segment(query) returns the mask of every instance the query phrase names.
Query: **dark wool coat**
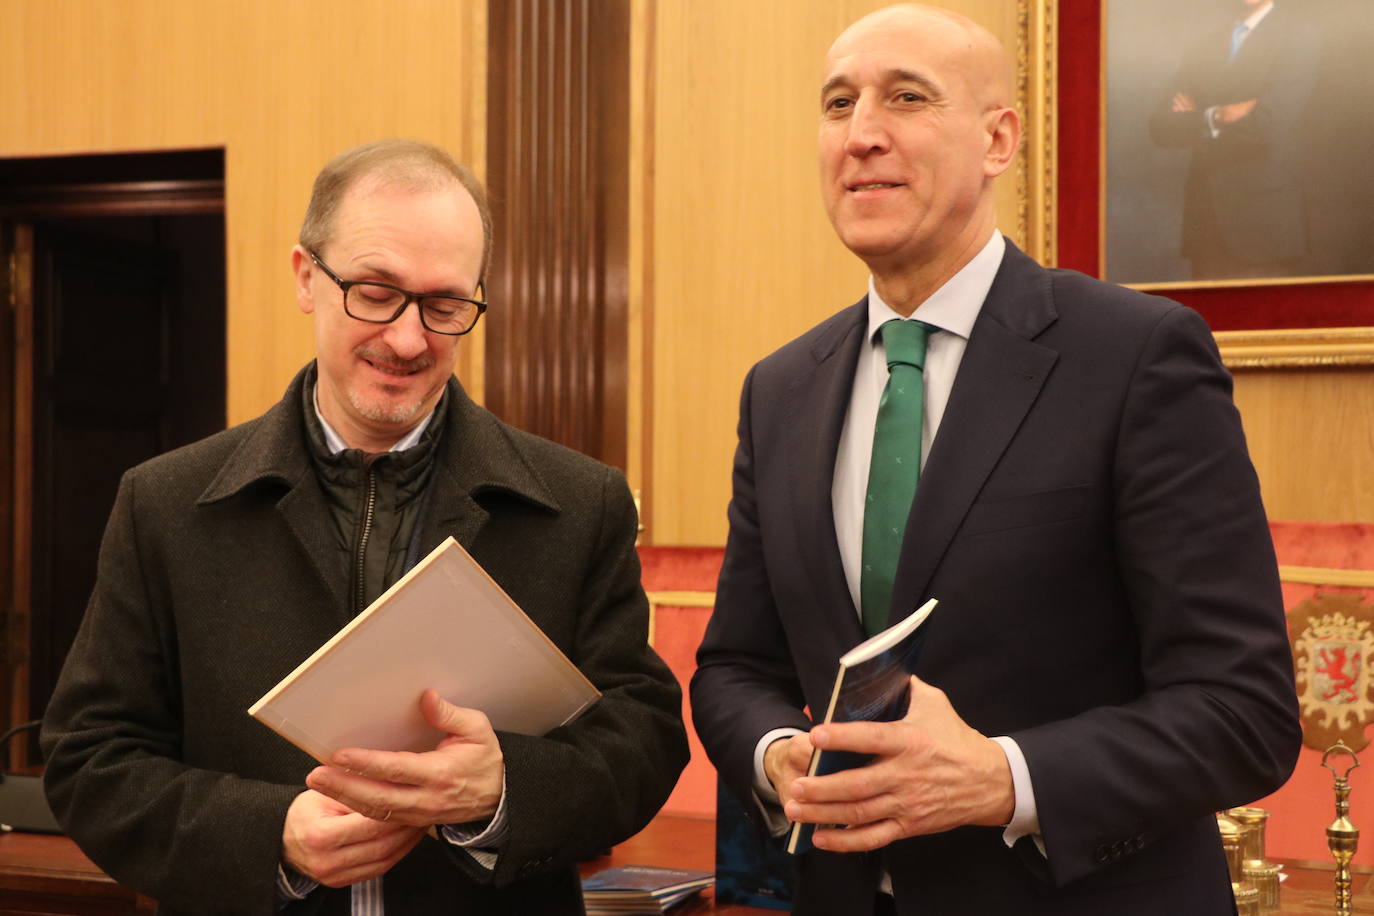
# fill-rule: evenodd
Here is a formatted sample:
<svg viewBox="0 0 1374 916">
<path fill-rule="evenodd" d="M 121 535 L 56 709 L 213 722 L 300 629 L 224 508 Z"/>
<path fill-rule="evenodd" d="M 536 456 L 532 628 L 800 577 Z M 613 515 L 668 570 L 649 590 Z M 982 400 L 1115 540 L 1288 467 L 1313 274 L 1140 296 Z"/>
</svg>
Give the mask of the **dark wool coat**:
<svg viewBox="0 0 1374 916">
<path fill-rule="evenodd" d="M 302 372 L 278 405 L 259 418 L 141 465 L 125 474 L 102 544 L 97 585 L 44 722 L 48 796 L 61 824 L 89 856 L 120 882 L 160 899 L 163 913 L 271 913 L 285 813 L 315 762 L 246 714 L 246 708 L 337 631 L 348 620 L 347 561 L 333 542 L 328 508 L 308 453 L 301 408 Z M 452 534 L 605 695 L 582 718 L 539 739 L 502 733 L 510 830 L 493 873 L 484 871 L 459 849 L 426 838 L 384 881 L 388 914 L 582 912 L 574 861 L 596 854 L 639 830 L 662 806 L 687 758 L 679 687 L 647 643 L 647 608 L 634 547 L 637 517 L 622 474 L 581 455 L 510 427 L 473 403 L 453 380 L 421 546 L 424 553 Z M 291 912 L 348 912 L 348 891 L 319 890 Z"/>
</svg>

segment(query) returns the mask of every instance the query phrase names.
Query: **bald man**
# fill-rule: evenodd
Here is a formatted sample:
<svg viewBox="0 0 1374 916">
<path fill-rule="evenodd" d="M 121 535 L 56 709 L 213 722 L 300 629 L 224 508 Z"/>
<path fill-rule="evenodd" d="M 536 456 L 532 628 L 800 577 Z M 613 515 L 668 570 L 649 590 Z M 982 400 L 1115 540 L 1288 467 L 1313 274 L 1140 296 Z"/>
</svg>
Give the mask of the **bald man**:
<svg viewBox="0 0 1374 916">
<path fill-rule="evenodd" d="M 856 21 L 831 46 L 821 79 L 819 143 L 822 198 L 838 236 L 871 270 L 867 296 L 755 365 L 744 382 L 726 558 L 691 693 L 697 728 L 723 779 L 777 833 L 790 821 L 827 825 L 801 860 L 795 914 L 1085 914 L 1232 913 L 1233 901 L 1212 812 L 1266 795 L 1289 775 L 1301 740 L 1274 555 L 1227 374 L 1204 321 L 1178 304 L 1038 265 L 996 230 L 993 182 L 1011 167 L 1021 135 L 1006 52 L 986 29 L 946 10 L 902 4 Z M 839 656 L 878 628 L 903 618 L 930 596 L 942 602 L 927 624 L 902 721 L 814 726 L 808 712 L 826 710 Z M 837 775 L 804 776 L 812 747 L 872 754 L 869 764 Z M 881 467 L 917 466 L 904 496 Z"/>
</svg>

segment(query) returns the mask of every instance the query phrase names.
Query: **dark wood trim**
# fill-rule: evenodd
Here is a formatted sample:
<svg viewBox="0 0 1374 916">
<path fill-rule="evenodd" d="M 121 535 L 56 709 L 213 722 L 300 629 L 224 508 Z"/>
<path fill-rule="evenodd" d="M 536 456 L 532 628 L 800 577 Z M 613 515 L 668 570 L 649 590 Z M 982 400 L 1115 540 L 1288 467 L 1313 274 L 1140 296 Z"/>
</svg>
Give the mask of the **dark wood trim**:
<svg viewBox="0 0 1374 916">
<path fill-rule="evenodd" d="M 224 182 L 220 180 L 177 180 L 173 181 L 143 181 L 41 185 L 0 188 L 0 217 L 57 219 L 75 217 L 161 215 L 200 213 L 222 213 L 224 209 Z"/>
<path fill-rule="evenodd" d="M 9 570 L 7 594 L 0 596 L 4 601 L 4 654 L 0 661 L 4 675 L 4 726 L 8 727 L 29 720 L 29 698 L 32 561 L 32 509 L 33 335 L 32 281 L 33 277 L 33 227 L 28 224 L 12 224 L 6 242 L 8 289 L 5 306 L 12 324 L 7 350 L 9 377 L 12 381 L 8 445 L 9 497 L 7 509 L 0 520 L 8 529 L 7 559 Z M 28 763 L 27 742 L 11 741 L 7 768 L 16 768 Z"/>
<path fill-rule="evenodd" d="M 15 485 L 15 416 L 16 362 L 14 288 L 17 265 L 14 249 L 15 225 L 0 219 L 0 622 L 8 622 L 13 601 L 15 533 L 13 521 Z M 2 677 L 0 683 L 0 725 L 7 728 L 11 719 L 4 711 L 11 709 L 11 689 L 8 677 Z M 0 635 L 7 642 L 0 651 L 0 659 L 10 654 L 7 625 Z M 0 767 L 8 769 L 8 761 L 2 761 Z M 8 665 L 0 669 L 8 673 Z"/>
<path fill-rule="evenodd" d="M 490 0 L 489 10 L 487 169 L 495 228 L 495 249 L 489 273 L 485 385 L 487 406 L 507 421 L 623 468 L 626 462 L 628 397 L 629 0 Z"/>
</svg>

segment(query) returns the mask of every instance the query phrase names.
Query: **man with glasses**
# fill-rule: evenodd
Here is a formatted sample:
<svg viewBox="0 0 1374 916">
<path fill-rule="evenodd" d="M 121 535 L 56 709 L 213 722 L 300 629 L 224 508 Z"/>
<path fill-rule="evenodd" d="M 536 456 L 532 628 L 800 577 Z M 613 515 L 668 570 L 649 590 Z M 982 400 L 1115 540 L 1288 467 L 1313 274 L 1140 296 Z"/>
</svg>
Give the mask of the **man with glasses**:
<svg viewBox="0 0 1374 916">
<path fill-rule="evenodd" d="M 114 878 L 161 901 L 162 912 L 290 912 L 376 914 L 581 912 L 575 863 L 635 833 L 662 805 L 687 758 L 677 683 L 646 643 L 647 607 L 638 579 L 633 503 L 620 472 L 501 423 L 469 399 L 452 375 L 459 341 L 486 309 L 481 281 L 490 251 L 490 222 L 481 185 L 442 151 L 423 144 L 391 140 L 346 151 L 319 174 L 292 261 L 298 306 L 314 320 L 316 359 L 298 374 L 281 402 L 256 420 L 144 464 L 125 475 L 106 533 L 95 592 L 44 723 L 48 795 L 63 827 Z M 448 535 L 454 535 L 604 694 L 579 720 L 539 738 L 495 732 L 481 712 L 452 706 L 430 691 L 418 701 L 422 715 L 449 737 L 422 755 L 351 748 L 322 767 L 246 715 L 246 708 Z"/>
</svg>

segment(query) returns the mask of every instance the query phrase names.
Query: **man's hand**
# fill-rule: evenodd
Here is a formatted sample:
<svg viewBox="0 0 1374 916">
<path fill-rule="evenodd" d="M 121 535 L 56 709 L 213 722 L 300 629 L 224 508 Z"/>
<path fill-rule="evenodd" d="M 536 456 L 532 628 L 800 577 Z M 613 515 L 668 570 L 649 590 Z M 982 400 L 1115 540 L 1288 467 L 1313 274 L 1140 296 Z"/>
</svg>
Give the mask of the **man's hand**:
<svg viewBox="0 0 1374 916">
<path fill-rule="evenodd" d="M 1220 123 L 1229 124 L 1237 122 L 1250 115 L 1257 103 L 1257 98 L 1218 106 L 1216 116 L 1216 120 Z"/>
<path fill-rule="evenodd" d="M 823 750 L 847 750 L 876 756 L 868 765 L 830 775 L 794 779 L 784 810 L 789 820 L 849 827 L 816 830 L 813 841 L 818 848 L 845 852 L 877 849 L 905 837 L 935 833 L 963 825 L 1006 825 L 1013 815 L 1015 798 L 1010 768 L 1001 747 L 963 722 L 942 692 L 912 676 L 908 714 L 900 721 L 883 723 L 861 722 L 821 724 L 810 732 L 811 743 Z"/>
<path fill-rule="evenodd" d="M 1196 110 L 1196 105 L 1190 94 L 1179 92 L 1173 96 L 1171 103 L 1171 110 L 1174 112 L 1191 112 Z"/>
<path fill-rule="evenodd" d="M 791 797 L 790 791 L 794 781 L 808 772 L 812 748 L 810 736 L 806 734 L 799 734 L 775 740 L 765 749 L 763 762 L 765 774 L 779 797 L 781 804 L 785 805 Z"/>
<path fill-rule="evenodd" d="M 448 733 L 435 750 L 423 753 L 391 752 L 351 748 L 339 751 L 328 766 L 318 767 L 307 776 L 306 785 L 356 811 L 381 821 L 425 828 L 435 824 L 456 824 L 492 818 L 502 797 L 504 764 L 500 746 L 487 717 L 479 711 L 452 706 L 430 689 L 420 699 L 422 713 L 430 724 Z"/>
<path fill-rule="evenodd" d="M 423 829 L 396 823 L 386 823 L 368 818 L 317 792 L 306 790 L 295 798 L 288 810 L 283 829 L 283 861 L 287 866 L 322 885 L 338 888 L 369 879 L 385 873 L 417 844 L 424 834 Z"/>
</svg>

